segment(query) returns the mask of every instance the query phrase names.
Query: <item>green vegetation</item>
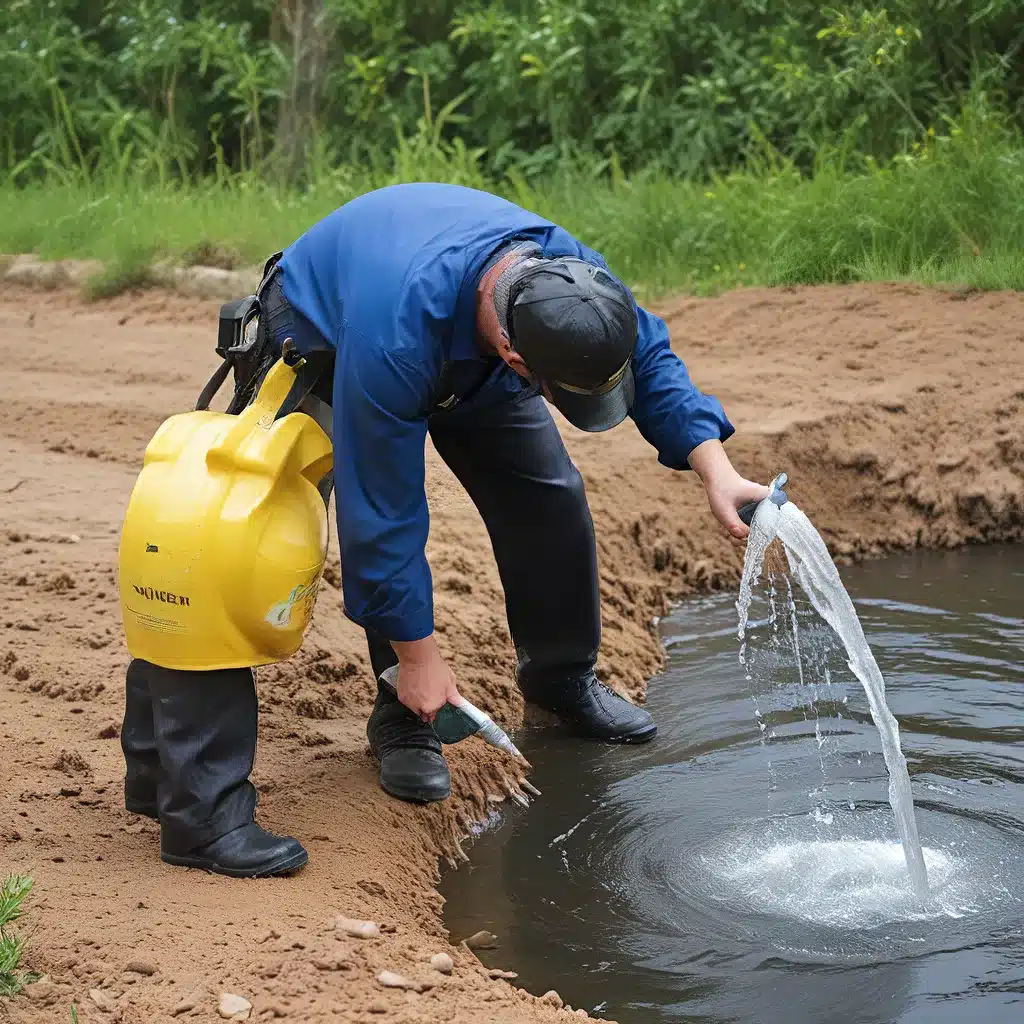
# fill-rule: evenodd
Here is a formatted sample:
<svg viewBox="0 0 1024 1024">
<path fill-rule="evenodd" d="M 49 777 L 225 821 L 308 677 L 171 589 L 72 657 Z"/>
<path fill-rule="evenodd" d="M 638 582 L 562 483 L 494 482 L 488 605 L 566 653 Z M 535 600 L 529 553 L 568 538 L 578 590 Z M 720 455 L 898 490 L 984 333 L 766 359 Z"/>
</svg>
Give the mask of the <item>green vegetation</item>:
<svg viewBox="0 0 1024 1024">
<path fill-rule="evenodd" d="M 1019 0 L 861 0 L 821 6 L 808 0 L 741 0 L 725 5 L 703 0 L 300 0 L 10 0 L 0 11 L 0 251 L 102 259 L 108 266 L 90 287 L 96 297 L 148 282 L 153 259 L 256 265 L 352 195 L 398 180 L 448 180 L 493 190 L 556 220 L 598 250 L 647 299 L 675 289 L 715 290 L 741 283 L 773 284 L 901 278 L 989 287 L 1024 287 L 1024 27 Z"/>
<path fill-rule="evenodd" d="M 585 155 L 631 172 L 647 167 L 686 177 L 735 168 L 765 141 L 807 170 L 825 145 L 886 161 L 958 108 L 970 86 L 982 88 L 1019 119 L 1024 99 L 1024 25 L 1018 0 L 773 0 L 416 0 L 7 0 L 0 10 L 0 164 L 19 179 L 57 169 L 110 167 L 165 176 L 251 170 L 302 181 L 310 165 L 377 167 L 428 111 L 446 111 L 444 130 L 450 140 L 457 133 L 490 176 L 546 174 Z"/>
<path fill-rule="evenodd" d="M 980 106 L 967 108 L 958 119 L 889 165 L 851 174 L 838 155 L 820 159 L 811 175 L 802 175 L 792 163 L 767 153 L 761 164 L 699 183 L 682 181 L 658 172 L 640 172 L 628 179 L 564 170 L 532 184 L 521 178 L 490 183 L 477 175 L 466 175 L 450 148 L 423 154 L 430 176 L 491 187 L 559 222 L 605 254 L 611 265 L 647 299 L 681 288 L 705 292 L 740 284 L 788 284 L 880 279 L 911 279 L 932 283 L 947 282 L 985 288 L 1024 288 L 1024 145 L 1006 124 Z M 190 185 L 84 181 L 0 189 L 0 251 L 37 251 L 43 258 L 96 257 L 109 262 L 93 293 L 100 295 L 145 282 L 152 259 L 255 266 L 345 199 L 377 184 L 417 177 L 399 165 L 389 174 L 360 176 L 344 168 L 303 190 L 292 190 L 245 175 Z"/>
<path fill-rule="evenodd" d="M 0 886 L 0 997 L 11 997 L 20 992 L 24 985 L 34 980 L 34 975 L 19 969 L 24 947 L 24 938 L 11 933 L 9 926 L 21 916 L 23 902 L 31 890 L 33 882 L 29 876 L 10 874 Z"/>
</svg>

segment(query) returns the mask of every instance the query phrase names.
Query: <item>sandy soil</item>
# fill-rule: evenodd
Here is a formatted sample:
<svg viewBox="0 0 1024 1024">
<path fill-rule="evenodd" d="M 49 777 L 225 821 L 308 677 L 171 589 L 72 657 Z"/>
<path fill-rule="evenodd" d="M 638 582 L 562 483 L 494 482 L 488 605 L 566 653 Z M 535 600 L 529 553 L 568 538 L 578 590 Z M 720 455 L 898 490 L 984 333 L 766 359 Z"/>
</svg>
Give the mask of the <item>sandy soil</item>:
<svg viewBox="0 0 1024 1024">
<path fill-rule="evenodd" d="M 516 778 L 514 765 L 473 740 L 450 750 L 456 796 L 427 810 L 395 802 L 380 792 L 363 730 L 374 689 L 361 636 L 341 615 L 335 546 L 311 633 L 298 656 L 260 675 L 262 713 L 257 772 L 262 822 L 300 837 L 312 853 L 309 866 L 291 880 L 235 881 L 162 865 L 155 824 L 126 814 L 121 803 L 122 762 L 117 738 L 125 664 L 114 578 L 120 519 L 146 443 L 164 416 L 189 408 L 213 366 L 217 305 L 154 292 L 85 306 L 69 291 L 40 292 L 0 284 L 0 756 L 0 871 L 27 870 L 37 879 L 27 919 L 28 965 L 50 977 L 0 1010 L 13 1023 L 69 1020 L 73 1001 L 82 1021 L 215 1021 L 222 991 L 251 999 L 254 1021 L 568 1021 L 556 995 L 540 1000 L 489 974 L 461 941 L 445 932 L 435 886 L 444 857 L 459 859 L 459 841 Z M 766 482 L 783 468 L 791 475 L 790 496 L 807 511 L 842 561 L 909 546 L 1020 538 L 1024 532 L 1024 294 L 942 294 L 903 286 L 739 291 L 713 300 L 682 300 L 662 310 L 697 383 L 720 396 L 739 431 L 728 447 L 741 472 Z M 607 435 L 585 435 L 561 424 L 586 479 L 599 534 L 605 625 L 601 676 L 638 699 L 662 660 L 652 621 L 686 593 L 735 586 L 743 558 L 712 521 L 696 478 L 664 470 L 629 422 Z M 433 522 L 429 552 L 437 586 L 438 629 L 466 694 L 511 727 L 522 722 L 500 589 L 483 528 L 466 496 L 433 455 L 428 473 Z M 380 938 L 350 939 L 332 927 L 336 914 L 380 922 Z M 422 991 L 385 989 L 374 979 L 383 968 L 402 973 Z M 432 970 L 428 958 L 443 950 L 456 961 L 451 977 Z"/>
</svg>

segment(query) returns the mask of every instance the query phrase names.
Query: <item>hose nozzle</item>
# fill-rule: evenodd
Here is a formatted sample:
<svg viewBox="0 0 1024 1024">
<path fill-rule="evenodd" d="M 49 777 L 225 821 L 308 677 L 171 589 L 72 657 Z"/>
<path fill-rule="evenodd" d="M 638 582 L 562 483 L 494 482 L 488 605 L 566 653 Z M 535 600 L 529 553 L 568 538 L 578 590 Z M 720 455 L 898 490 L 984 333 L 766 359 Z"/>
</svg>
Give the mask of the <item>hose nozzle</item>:
<svg viewBox="0 0 1024 1024">
<path fill-rule="evenodd" d="M 765 499 L 780 507 L 788 501 L 788 497 L 782 488 L 788 481 L 787 473 L 783 472 L 775 477 L 769 486 L 769 493 Z M 750 527 L 755 513 L 761 502 L 755 501 L 747 504 L 738 509 L 737 515 L 744 524 Z"/>
</svg>

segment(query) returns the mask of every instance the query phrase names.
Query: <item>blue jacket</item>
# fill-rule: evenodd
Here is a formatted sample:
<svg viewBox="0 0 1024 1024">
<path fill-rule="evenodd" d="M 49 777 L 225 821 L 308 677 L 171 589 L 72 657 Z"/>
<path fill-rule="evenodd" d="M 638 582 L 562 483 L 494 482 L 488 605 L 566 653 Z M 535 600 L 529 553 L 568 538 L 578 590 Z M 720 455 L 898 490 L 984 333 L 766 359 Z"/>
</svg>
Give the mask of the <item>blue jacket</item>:
<svg viewBox="0 0 1024 1024">
<path fill-rule="evenodd" d="M 482 268 L 496 248 L 513 237 L 534 240 L 546 254 L 576 256 L 608 269 L 602 257 L 553 223 L 496 196 L 459 186 L 424 183 L 389 186 L 355 198 L 316 224 L 284 251 L 281 264 L 285 297 L 336 350 L 333 413 L 336 503 L 346 616 L 394 641 L 415 641 L 433 631 L 432 579 L 425 554 L 429 518 L 424 487 L 427 417 L 435 410 L 437 378 L 445 361 L 472 361 L 490 376 L 472 401 L 499 401 L 522 390 L 523 381 L 498 358 L 483 354 L 476 342 L 475 293 Z M 639 335 L 634 364 L 636 391 L 631 417 L 666 467 L 685 471 L 690 450 L 707 439 L 727 439 L 734 431 L 718 401 L 695 388 L 682 361 L 671 351 L 666 323 L 638 306 Z"/>
</svg>

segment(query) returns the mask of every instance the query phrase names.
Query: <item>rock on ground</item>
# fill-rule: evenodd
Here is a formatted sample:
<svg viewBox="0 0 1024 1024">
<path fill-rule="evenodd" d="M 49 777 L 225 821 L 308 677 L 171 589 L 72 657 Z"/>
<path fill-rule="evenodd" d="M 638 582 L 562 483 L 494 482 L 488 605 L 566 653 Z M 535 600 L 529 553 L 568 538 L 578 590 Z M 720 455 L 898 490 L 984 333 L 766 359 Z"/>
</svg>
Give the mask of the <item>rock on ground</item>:
<svg viewBox="0 0 1024 1024">
<path fill-rule="evenodd" d="M 231 1020 L 243 1021 L 248 1020 L 251 1014 L 252 1004 L 245 998 L 236 994 L 228 993 L 223 993 L 220 998 L 218 1006 L 218 1011 L 221 1017 Z"/>
</svg>

